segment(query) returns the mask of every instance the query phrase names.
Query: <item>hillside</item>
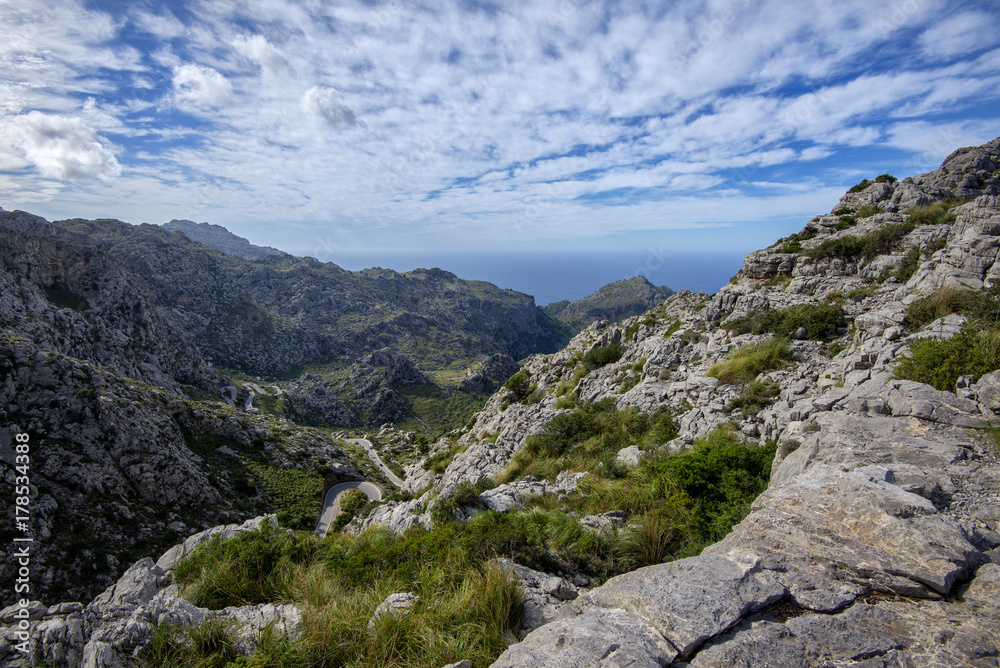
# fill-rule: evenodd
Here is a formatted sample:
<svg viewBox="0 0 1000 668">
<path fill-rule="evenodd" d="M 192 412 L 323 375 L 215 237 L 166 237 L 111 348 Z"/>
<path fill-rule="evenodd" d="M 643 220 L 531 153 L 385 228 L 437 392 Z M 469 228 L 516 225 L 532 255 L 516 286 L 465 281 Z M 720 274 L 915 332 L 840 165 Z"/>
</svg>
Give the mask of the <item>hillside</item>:
<svg viewBox="0 0 1000 668">
<path fill-rule="evenodd" d="M 628 317 L 641 314 L 657 306 L 665 299 L 675 292 L 668 287 L 655 286 L 642 276 L 631 277 L 604 286 L 594 293 L 574 302 L 566 300 L 546 305 L 543 309 L 549 316 L 568 326 L 575 334 L 596 320 L 605 320 L 618 321 Z"/>
<path fill-rule="evenodd" d="M 174 219 L 162 226 L 164 230 L 180 232 L 191 239 L 221 252 L 251 260 L 260 260 L 272 255 L 283 255 L 284 253 L 278 249 L 253 245 L 249 241 L 230 232 L 224 227 L 207 223 L 195 223 L 195 221 Z"/>
<path fill-rule="evenodd" d="M 638 316 L 592 323 L 556 353 L 532 355 L 464 426 L 416 449 L 402 492 L 385 502 L 361 508 L 344 531 L 321 542 L 312 537 L 228 526 L 229 547 L 205 548 L 181 566 L 175 559 L 136 563 L 122 582 L 91 603 L 38 608 L 32 631 L 45 657 L 104 655 L 109 666 L 146 644 L 161 619 L 187 625 L 229 618 L 238 637 L 253 637 L 252 620 L 275 620 L 291 642 L 259 641 L 268 661 L 329 666 L 349 660 L 341 651 L 380 656 L 384 665 L 446 665 L 467 658 L 497 666 L 794 666 L 995 665 L 1000 652 L 1000 456 L 994 435 L 1000 409 L 1000 138 L 983 146 L 957 150 L 934 172 L 907 178 L 871 175 L 795 234 L 748 256 L 738 274 L 714 296 L 680 291 Z M 208 596 L 235 564 L 248 564 L 271 589 L 247 599 L 230 593 Z M 68 371 L 24 376 L 40 393 Z M 29 343 L 15 341 L 12 356 L 38 357 Z M 210 648 L 196 660 L 226 662 L 221 653 Z M 36 420 L 44 418 L 47 395 L 34 400 Z M 486 613 L 462 593 L 470 590 L 494 611 Z M 477 641 L 460 634 L 474 620 Z M 337 581 L 336 593 L 316 584 Z M 174 578 L 187 587 L 181 600 Z"/>
</svg>

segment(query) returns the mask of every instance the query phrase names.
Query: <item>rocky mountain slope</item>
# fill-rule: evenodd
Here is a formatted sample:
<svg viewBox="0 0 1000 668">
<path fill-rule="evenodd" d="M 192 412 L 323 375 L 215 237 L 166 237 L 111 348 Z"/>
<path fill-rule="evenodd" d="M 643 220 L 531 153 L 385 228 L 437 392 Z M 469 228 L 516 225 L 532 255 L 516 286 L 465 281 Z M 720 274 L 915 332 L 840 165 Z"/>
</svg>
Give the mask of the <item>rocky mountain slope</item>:
<svg viewBox="0 0 1000 668">
<path fill-rule="evenodd" d="M 605 285 L 596 292 L 575 302 L 565 300 L 547 305 L 543 309 L 549 316 L 570 327 L 574 334 L 597 320 L 605 320 L 618 321 L 628 317 L 641 314 L 654 307 L 675 292 L 669 288 L 653 285 L 642 275 Z"/>
<path fill-rule="evenodd" d="M 816 217 L 800 232 L 746 258 L 743 269 L 713 297 L 680 292 L 640 318 L 593 324 L 557 354 L 530 358 L 524 367 L 533 400 L 501 390 L 467 429 L 435 447 L 455 454 L 441 475 L 412 465 L 407 482 L 422 497 L 380 507 L 355 529 L 382 523 L 398 530 L 432 521 L 434 503 L 447 498 L 460 483 L 502 473 L 531 435 L 579 403 L 612 397 L 619 408 L 632 406 L 646 412 L 667 406 L 679 411 L 680 436 L 663 446 L 674 451 L 727 423 L 751 440 L 778 442 L 770 487 L 730 535 L 698 556 L 621 575 L 579 598 L 561 618 L 531 633 L 497 660 L 496 666 L 657 665 L 996 665 L 1000 642 L 994 621 L 1000 586 L 1000 463 L 981 426 L 997 419 L 999 373 L 963 377 L 943 390 L 895 376 L 895 367 L 920 339 L 961 337 L 965 317 L 954 313 L 922 327 L 907 316 L 928 294 L 942 300 L 942 288 L 981 290 L 996 285 L 1000 269 L 1000 138 L 984 146 L 955 151 L 937 171 L 911 178 L 867 180 L 844 196 L 831 214 Z M 764 397 L 744 411 L 751 378 L 728 379 L 720 366 L 743 346 L 769 340 L 768 333 L 753 333 L 752 319 L 768 312 L 791 322 L 793 359 L 759 375 Z M 570 492 L 563 481 L 508 483 L 480 494 L 480 507 L 513 508 L 532 495 Z M 583 354 L 615 347 L 614 360 L 579 376 Z M 842 313 L 827 323 L 792 318 L 831 305 Z"/>
<path fill-rule="evenodd" d="M 251 260 L 260 260 L 272 255 L 286 255 L 283 251 L 270 247 L 264 247 L 251 244 L 247 239 L 237 236 L 224 227 L 207 223 L 195 223 L 194 221 L 174 219 L 162 226 L 164 230 L 180 232 L 191 239 L 227 254 L 236 256 Z"/>
<path fill-rule="evenodd" d="M 463 520 L 486 508 L 502 513 L 522 508 L 533 498 L 550 499 L 552 508 L 573 497 L 596 471 L 571 470 L 496 484 L 548 425 L 597 401 L 610 401 L 627 415 L 674 413 L 677 437 L 624 449 L 601 467 L 618 473 L 687 446 L 721 426 L 751 444 L 776 443 L 770 485 L 732 532 L 700 554 L 619 574 L 598 586 L 583 578 L 577 591 L 561 577 L 517 576 L 537 582 L 525 609 L 523 639 L 498 657 L 495 666 L 604 666 L 997 665 L 1000 582 L 1000 457 L 988 431 L 1000 412 L 1000 357 L 993 355 L 1000 271 L 1000 144 L 956 150 L 935 172 L 901 180 L 885 175 L 861 182 L 827 214 L 815 217 L 798 233 L 748 257 L 738 275 L 714 296 L 681 291 L 639 317 L 593 323 L 557 353 L 532 356 L 463 428 L 446 435 L 406 471 L 410 500 L 389 500 L 347 526 L 350 532 L 381 524 L 397 531 L 434 524 L 441 508 Z M 31 632 L 43 654 L 54 657 L 62 637 L 47 629 L 70 627 L 71 609 L 40 609 Z M 637 532 L 621 511 L 579 519 L 596 532 Z M 91 615 L 71 647 L 95 642 L 94 630 L 123 616 Z M 103 650 L 119 660 L 132 649 L 128 639 L 108 633 Z M 933 385 L 901 377 L 907 365 L 921 367 Z M 150 607 L 144 601 L 136 618 L 148 621 Z"/>
<path fill-rule="evenodd" d="M 0 417 L 4 479 L 14 483 L 12 435 L 22 430 L 32 436 L 33 523 L 41 541 L 38 556 L 46 566 L 34 579 L 35 592 L 46 597 L 87 599 L 112 582 L 137 557 L 171 543 L 191 531 L 285 507 L 282 522 L 309 527 L 325 480 L 379 475 L 362 454 L 315 429 L 305 429 L 285 417 L 313 426 L 378 424 L 412 414 L 411 403 L 402 396 L 408 386 L 435 387 L 413 360 L 430 370 L 464 361 L 479 368 L 507 352 L 523 355 L 545 338 L 531 297 L 432 270 L 400 275 L 384 269 L 354 274 L 337 267 L 281 254 L 257 262 L 225 254 L 157 226 L 80 220 L 51 223 L 28 213 L 0 211 Z M 318 376 L 304 375 L 290 385 L 251 389 L 233 377 L 232 369 L 295 378 L 305 365 L 318 365 Z M 481 385 L 468 393 L 479 397 L 498 385 L 497 378 L 480 376 Z M 7 496 L 5 538 L 12 537 L 14 507 Z M 254 401 L 276 417 L 243 412 Z M 15 562 L 3 559 L 0 576 L 10 576 Z M 331 373 L 341 374 L 332 388 L 326 383 Z M 6 539 L 3 554 L 13 549 Z"/>
</svg>

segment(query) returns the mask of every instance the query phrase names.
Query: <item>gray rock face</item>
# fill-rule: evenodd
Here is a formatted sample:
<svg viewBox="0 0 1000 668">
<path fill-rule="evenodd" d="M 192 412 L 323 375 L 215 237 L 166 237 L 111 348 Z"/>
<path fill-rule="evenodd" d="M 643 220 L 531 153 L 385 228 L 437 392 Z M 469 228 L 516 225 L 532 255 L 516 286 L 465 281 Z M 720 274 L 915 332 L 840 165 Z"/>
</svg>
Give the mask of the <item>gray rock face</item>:
<svg viewBox="0 0 1000 668">
<path fill-rule="evenodd" d="M 590 601 L 601 607 L 628 609 L 646 620 L 684 656 L 688 656 L 706 640 L 729 628 L 747 614 L 781 599 L 785 593 L 784 587 L 770 574 L 754 565 L 741 565 L 725 557 L 695 557 L 641 569 L 615 577 L 588 595 Z"/>
<path fill-rule="evenodd" d="M 0 611 L 0 659 L 3 666 L 29 667 L 31 654 L 36 654 L 53 665 L 116 668 L 132 665 L 132 658 L 148 641 L 158 624 L 166 623 L 179 627 L 199 625 L 214 619 L 224 619 L 231 623 L 237 652 L 246 655 L 254 653 L 262 629 L 269 627 L 278 634 L 295 639 L 301 631 L 302 613 L 293 605 L 262 604 L 257 606 L 232 607 L 217 611 L 199 608 L 178 597 L 178 587 L 172 584 L 172 574 L 145 557 L 131 566 L 122 577 L 85 607 L 79 603 L 65 603 L 47 609 L 40 604 L 33 604 L 30 624 L 26 630 L 21 629 L 16 620 L 16 606 Z M 192 537 L 195 544 L 215 535 L 227 537 L 260 525 L 269 519 L 262 517 L 245 524 L 215 528 Z M 32 651 L 27 656 L 17 651 L 16 645 L 26 639 Z M 175 550 L 159 558 L 164 563 L 175 561 Z"/>
<path fill-rule="evenodd" d="M 604 668 L 658 668 L 671 664 L 678 652 L 659 633 L 657 629 L 638 616 L 626 610 L 597 608 L 589 608 L 579 616 L 560 620 L 542 627 L 529 636 L 530 641 L 511 646 L 492 666 L 498 668 L 544 667 L 549 668 L 574 668 L 578 666 L 594 666 Z"/>
<path fill-rule="evenodd" d="M 419 602 L 419 597 L 411 593 L 396 593 L 390 595 L 376 608 L 368 622 L 368 628 L 370 632 L 374 632 L 379 619 L 385 616 L 398 616 L 408 614 L 415 604 Z"/>
</svg>

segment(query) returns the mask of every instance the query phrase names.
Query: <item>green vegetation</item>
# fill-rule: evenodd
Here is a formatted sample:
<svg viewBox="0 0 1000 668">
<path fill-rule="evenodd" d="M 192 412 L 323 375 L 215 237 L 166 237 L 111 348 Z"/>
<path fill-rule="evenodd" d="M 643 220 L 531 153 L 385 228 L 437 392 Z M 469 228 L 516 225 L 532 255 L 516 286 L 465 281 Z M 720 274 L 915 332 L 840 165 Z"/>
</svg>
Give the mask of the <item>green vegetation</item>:
<svg viewBox="0 0 1000 668">
<path fill-rule="evenodd" d="M 593 349 L 589 351 L 583 356 L 582 361 L 583 366 L 587 373 L 591 372 L 599 368 L 618 361 L 623 356 L 625 351 L 623 346 L 619 344 L 612 344 Z"/>
<path fill-rule="evenodd" d="M 504 556 L 541 571 L 588 575 L 598 581 L 641 566 L 699 553 L 705 545 L 720 539 L 747 514 L 751 502 L 766 487 L 776 446 L 742 445 L 737 433 L 720 428 L 682 454 L 651 453 L 636 468 L 600 467 L 581 482 L 581 493 L 560 499 L 545 496 L 531 508 L 506 513 L 480 512 L 464 524 L 453 521 L 442 511 L 435 529 L 412 528 L 400 536 L 380 527 L 356 536 L 329 534 L 325 540 L 305 532 L 288 532 L 270 526 L 223 541 L 217 538 L 199 547 L 176 568 L 175 577 L 186 599 L 211 609 L 268 602 L 292 602 L 303 611 L 303 634 L 293 642 L 265 629 L 254 657 L 234 660 L 232 630 L 220 621 L 185 630 L 161 625 L 140 658 L 147 666 L 439 666 L 467 658 L 477 665 L 488 665 L 506 648 L 506 636 L 518 626 L 523 603 L 517 582 L 493 564 L 494 557 Z M 673 423 L 666 414 L 646 416 L 630 411 L 617 412 L 610 401 L 574 410 L 575 419 L 551 424 L 542 437 L 564 441 L 559 447 L 569 460 L 585 461 L 573 451 L 592 447 L 587 441 L 657 443 L 673 434 Z M 368 619 L 388 594 L 409 591 L 420 597 L 408 614 L 382 617 L 369 632 Z M 573 514 L 605 512 L 623 510 L 628 522 L 624 529 L 603 533 L 581 527 Z M 462 485 L 449 502 L 456 507 L 474 504 L 484 483 Z"/>
<path fill-rule="evenodd" d="M 881 213 L 885 212 L 883 208 L 877 206 L 869 205 L 864 205 L 858 209 L 857 214 L 857 218 L 864 218 L 872 216 Z"/>
<path fill-rule="evenodd" d="M 869 261 L 877 255 L 891 253 L 900 240 L 914 229 L 914 225 L 910 223 L 889 223 L 874 231 L 859 237 L 849 236 L 826 240 L 819 246 L 809 251 L 810 256 L 817 259 L 836 257 L 848 259 L 852 259 L 860 256 Z"/>
<path fill-rule="evenodd" d="M 506 647 L 505 633 L 517 627 L 523 602 L 517 582 L 486 561 L 502 551 L 502 535 L 452 524 L 435 531 L 411 530 L 400 537 L 380 528 L 357 537 L 331 534 L 325 541 L 304 533 L 291 535 L 270 527 L 226 541 L 214 540 L 200 547 L 177 568 L 176 575 L 190 601 L 211 609 L 262 602 L 291 601 L 304 611 L 303 637 L 293 642 L 264 638 L 263 654 L 235 665 L 272 666 L 439 666 L 468 658 L 478 665 L 489 665 Z M 147 665 L 164 665 L 168 658 L 183 666 L 225 666 L 230 658 L 226 629 L 202 627 L 180 637 L 169 628 L 161 628 L 145 657 Z M 411 591 L 421 598 L 408 615 L 385 615 L 370 633 L 366 624 L 379 603 L 390 593 Z M 189 643 L 193 633 L 208 637 L 209 642 Z"/>
<path fill-rule="evenodd" d="M 369 502 L 367 495 L 357 489 L 348 489 L 339 495 L 338 503 L 340 512 L 331 525 L 328 531 L 335 532 L 342 530 Z"/>
<path fill-rule="evenodd" d="M 788 339 L 778 337 L 773 337 L 760 343 L 745 345 L 733 351 L 728 360 L 716 363 L 710 369 L 707 375 L 718 378 L 724 384 L 744 383 L 752 380 L 761 373 L 770 370 L 779 368 L 793 357 Z"/>
<path fill-rule="evenodd" d="M 466 447 L 459 443 L 452 443 L 449 447 L 439 451 L 427 458 L 423 465 L 425 470 L 438 474 L 442 474 L 447 468 L 457 455 L 465 451 Z"/>
<path fill-rule="evenodd" d="M 558 416 L 548 423 L 541 434 L 530 436 L 522 449 L 518 451 L 500 478 L 504 482 L 520 479 L 526 475 L 553 480 L 560 471 L 589 471 L 618 469 L 613 459 L 619 450 L 630 445 L 649 446 L 664 443 L 676 437 L 677 431 L 671 412 L 667 411 L 649 415 L 630 408 L 621 411 L 617 410 L 613 399 L 609 398 L 597 402 L 583 405 L 572 412 Z"/>
<path fill-rule="evenodd" d="M 909 250 L 901 263 L 895 270 L 895 278 L 901 283 L 906 283 L 913 275 L 919 265 L 922 253 L 921 247 L 915 246 Z"/>
<path fill-rule="evenodd" d="M 740 396 L 730 402 L 726 409 L 733 411 L 738 410 L 748 417 L 754 415 L 771 403 L 771 399 L 777 396 L 780 389 L 777 384 L 758 378 L 747 384 Z"/>
<path fill-rule="evenodd" d="M 958 378 L 964 375 L 980 376 L 1000 368 L 1000 329 L 977 330 L 967 325 L 951 339 L 940 340 L 933 338 L 918 339 L 910 344 L 911 356 L 903 358 L 895 367 L 896 378 L 927 383 L 942 391 L 954 391 Z"/>
<path fill-rule="evenodd" d="M 477 412 L 482 409 L 490 395 L 490 392 L 467 389 L 459 386 L 449 387 L 442 384 L 417 384 L 393 385 L 393 390 L 411 404 L 411 417 L 395 422 L 398 429 L 434 435 L 447 432 L 462 426 Z"/>
<path fill-rule="evenodd" d="M 995 287 L 988 290 L 977 290 L 955 287 L 944 287 L 927 296 L 914 301 L 908 307 L 904 324 L 912 330 L 918 329 L 933 321 L 954 313 L 966 316 L 980 328 L 996 326 L 1000 321 L 1000 288 Z"/>
<path fill-rule="evenodd" d="M 957 214 L 952 210 L 956 207 L 968 202 L 969 200 L 957 198 L 949 198 L 949 199 L 938 201 L 928 205 L 910 208 L 906 212 L 910 217 L 910 222 L 918 225 L 931 224 L 946 224 L 953 223 L 957 218 Z"/>
<path fill-rule="evenodd" d="M 668 338 L 679 330 L 682 326 L 681 320 L 675 320 L 667 329 L 664 334 L 664 338 Z"/>
<path fill-rule="evenodd" d="M 800 328 L 805 326 L 808 339 L 827 341 L 837 336 L 838 329 L 845 326 L 844 312 L 840 306 L 830 303 L 821 304 L 802 304 L 780 309 L 758 311 L 746 317 L 738 319 L 726 324 L 726 328 L 742 334 L 747 333 L 761 334 L 770 333 L 786 338 L 790 336 Z"/>
<path fill-rule="evenodd" d="M 254 482 L 259 482 L 267 491 L 271 498 L 270 505 L 277 514 L 280 525 L 296 529 L 311 530 L 315 525 L 322 507 L 323 477 L 316 472 L 248 461 L 247 468 L 253 474 Z"/>
<path fill-rule="evenodd" d="M 503 387 L 508 390 L 513 401 L 520 402 L 528 396 L 532 390 L 530 390 L 530 376 L 527 371 L 523 370 L 517 372 L 513 375 L 504 383 Z"/>
<path fill-rule="evenodd" d="M 897 178 L 888 174 L 883 174 L 878 176 L 872 181 L 865 179 L 848 190 L 849 193 L 854 193 L 863 191 L 874 183 L 887 182 L 896 182 Z"/>
</svg>

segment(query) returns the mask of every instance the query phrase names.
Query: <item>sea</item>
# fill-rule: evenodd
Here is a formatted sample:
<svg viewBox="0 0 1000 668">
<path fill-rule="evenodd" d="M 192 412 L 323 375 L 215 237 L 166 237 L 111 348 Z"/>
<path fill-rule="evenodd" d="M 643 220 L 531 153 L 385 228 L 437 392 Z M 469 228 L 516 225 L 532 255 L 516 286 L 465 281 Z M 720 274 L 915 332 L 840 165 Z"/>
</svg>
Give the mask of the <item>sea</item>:
<svg viewBox="0 0 1000 668">
<path fill-rule="evenodd" d="M 684 289 L 714 294 L 742 267 L 743 253 L 665 252 L 661 249 L 650 248 L 631 252 L 591 253 L 571 252 L 550 254 L 530 253 L 525 254 L 503 253 L 486 254 L 446 253 L 346 255 L 333 258 L 323 258 L 351 271 L 378 266 L 403 272 L 418 268 L 442 268 L 464 279 L 486 281 L 501 287 L 532 295 L 539 306 L 563 300 L 575 301 L 593 293 L 606 284 L 642 275 L 655 285 L 665 286 L 677 291 Z"/>
</svg>

